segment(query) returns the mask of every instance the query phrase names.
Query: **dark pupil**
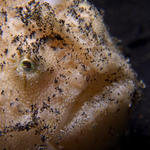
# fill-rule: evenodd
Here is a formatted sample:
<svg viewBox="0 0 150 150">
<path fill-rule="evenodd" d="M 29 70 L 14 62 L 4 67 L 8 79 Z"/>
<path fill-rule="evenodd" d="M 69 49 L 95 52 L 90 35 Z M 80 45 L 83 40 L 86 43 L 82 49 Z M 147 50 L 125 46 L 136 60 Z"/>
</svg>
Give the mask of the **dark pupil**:
<svg viewBox="0 0 150 150">
<path fill-rule="evenodd" d="M 24 61 L 23 63 L 23 67 L 27 69 L 31 69 L 32 68 L 31 63 L 32 62 Z"/>
</svg>

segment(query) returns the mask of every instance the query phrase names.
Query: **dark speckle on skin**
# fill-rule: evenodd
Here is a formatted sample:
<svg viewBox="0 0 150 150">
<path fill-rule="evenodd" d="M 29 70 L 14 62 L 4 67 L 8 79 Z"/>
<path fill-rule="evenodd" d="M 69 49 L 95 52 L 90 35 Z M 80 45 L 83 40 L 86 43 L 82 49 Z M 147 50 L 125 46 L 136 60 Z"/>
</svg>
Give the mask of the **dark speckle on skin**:
<svg viewBox="0 0 150 150">
<path fill-rule="evenodd" d="M 1 93 L 1 95 L 4 95 L 4 90 L 2 90 Z"/>
<path fill-rule="evenodd" d="M 6 56 L 8 53 L 8 49 L 4 49 L 6 50 L 4 52 Z"/>
<path fill-rule="evenodd" d="M 2 37 L 3 31 L 0 25 L 0 34 Z"/>
</svg>

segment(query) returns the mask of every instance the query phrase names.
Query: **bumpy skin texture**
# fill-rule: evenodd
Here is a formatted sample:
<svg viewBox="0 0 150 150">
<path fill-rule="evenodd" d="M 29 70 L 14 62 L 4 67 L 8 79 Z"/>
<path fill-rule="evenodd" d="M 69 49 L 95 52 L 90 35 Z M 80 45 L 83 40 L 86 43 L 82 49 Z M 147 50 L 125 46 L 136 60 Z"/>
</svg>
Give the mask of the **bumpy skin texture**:
<svg viewBox="0 0 150 150">
<path fill-rule="evenodd" d="M 128 116 L 129 108 L 134 93 L 138 88 L 135 75 L 130 66 L 113 43 L 103 23 L 102 15 L 91 5 L 83 0 L 74 1 L 72 0 L 47 0 L 43 1 L 25 0 L 0 0 L 0 145 L 1 149 L 14 150 L 31 150 L 48 149 L 77 150 L 106 149 L 114 143 L 119 136 L 123 129 Z M 26 70 L 21 63 L 24 60 L 30 60 L 31 64 L 28 64 L 29 70 Z"/>
</svg>

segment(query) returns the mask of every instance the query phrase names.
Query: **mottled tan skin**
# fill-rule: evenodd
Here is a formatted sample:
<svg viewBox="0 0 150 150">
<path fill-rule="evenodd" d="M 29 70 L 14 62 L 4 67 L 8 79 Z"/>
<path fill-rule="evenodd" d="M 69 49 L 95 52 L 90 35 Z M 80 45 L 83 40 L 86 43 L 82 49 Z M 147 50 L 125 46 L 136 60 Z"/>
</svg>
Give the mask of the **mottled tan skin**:
<svg viewBox="0 0 150 150">
<path fill-rule="evenodd" d="M 38 150 L 43 148 L 51 150 L 55 149 L 70 150 L 85 150 L 98 149 L 103 150 L 114 144 L 116 140 L 122 132 L 126 123 L 130 105 L 133 97 L 133 93 L 138 89 L 135 75 L 130 66 L 113 43 L 103 23 L 103 18 L 96 9 L 85 1 L 63 0 L 61 4 L 53 6 L 44 1 L 18 0 L 0 0 L 0 148 L 10 150 Z M 22 69 L 20 62 L 26 58 L 34 62 L 35 68 L 29 72 Z"/>
</svg>

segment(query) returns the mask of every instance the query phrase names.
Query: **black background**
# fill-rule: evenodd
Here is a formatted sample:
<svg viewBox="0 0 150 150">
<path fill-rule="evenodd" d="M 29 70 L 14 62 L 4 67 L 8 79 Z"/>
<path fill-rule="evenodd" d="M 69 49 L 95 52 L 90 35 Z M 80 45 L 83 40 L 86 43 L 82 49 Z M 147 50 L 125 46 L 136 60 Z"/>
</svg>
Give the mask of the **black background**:
<svg viewBox="0 0 150 150">
<path fill-rule="evenodd" d="M 123 52 L 128 59 L 129 57 L 131 62 L 132 66 L 137 73 L 138 74 L 138 78 L 143 80 L 146 85 L 146 89 L 143 92 L 143 96 L 142 101 L 138 104 L 134 110 L 129 122 L 129 131 L 127 135 L 122 137 L 121 140 L 119 150 L 127 150 L 131 149 L 150 150 L 150 0 L 90 0 L 90 2 L 94 4 L 99 10 L 104 10 L 104 21 L 111 35 L 112 36 L 118 38 L 123 42 L 120 44 L 124 46 Z"/>
</svg>

